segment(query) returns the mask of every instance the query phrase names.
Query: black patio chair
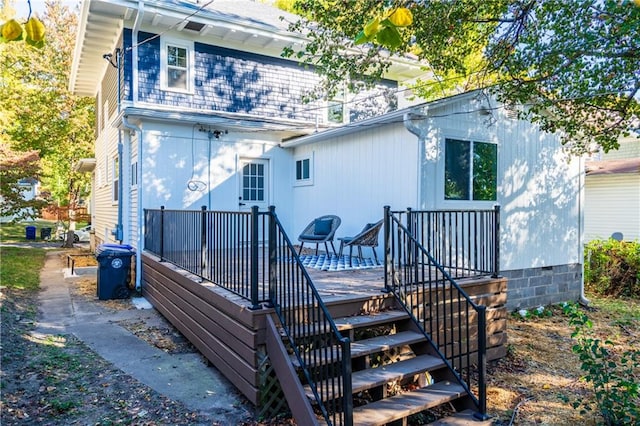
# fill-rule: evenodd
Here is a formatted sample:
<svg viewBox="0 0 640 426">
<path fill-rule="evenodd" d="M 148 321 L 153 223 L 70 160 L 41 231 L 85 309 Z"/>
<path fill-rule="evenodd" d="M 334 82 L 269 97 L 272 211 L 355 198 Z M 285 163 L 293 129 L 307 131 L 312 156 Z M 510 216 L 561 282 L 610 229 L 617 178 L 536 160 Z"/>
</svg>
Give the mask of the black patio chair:
<svg viewBox="0 0 640 426">
<path fill-rule="evenodd" d="M 341 225 L 341 220 L 338 216 L 332 215 L 326 215 L 314 219 L 301 233 L 298 238 L 300 242 L 299 254 L 301 254 L 304 243 L 311 243 L 316 245 L 316 249 L 315 254 L 318 255 L 318 247 L 320 243 L 324 243 L 327 256 L 329 252 L 327 243 L 330 243 L 334 254 L 337 254 L 333 242 L 334 236 L 337 229 Z"/>
<path fill-rule="evenodd" d="M 339 255 L 341 257 L 345 246 L 349 246 L 349 262 L 352 267 L 352 250 L 354 246 L 357 247 L 360 262 L 363 262 L 362 247 L 371 247 L 376 264 L 378 264 L 378 260 L 375 248 L 378 246 L 378 238 L 379 232 L 383 225 L 383 219 L 378 222 L 367 224 L 360 233 L 353 237 L 343 237 L 338 239 L 341 241 Z"/>
</svg>

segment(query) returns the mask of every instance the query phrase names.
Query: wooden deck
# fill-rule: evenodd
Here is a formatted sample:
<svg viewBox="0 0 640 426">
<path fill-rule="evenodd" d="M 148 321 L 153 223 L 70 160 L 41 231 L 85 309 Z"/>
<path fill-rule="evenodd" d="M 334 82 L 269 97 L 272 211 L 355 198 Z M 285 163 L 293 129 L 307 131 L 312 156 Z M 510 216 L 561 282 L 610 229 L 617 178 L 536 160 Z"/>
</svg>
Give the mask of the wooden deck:
<svg viewBox="0 0 640 426">
<path fill-rule="evenodd" d="M 143 253 L 143 295 L 221 372 L 258 408 L 262 404 L 268 391 L 264 389 L 266 372 L 269 363 L 266 348 L 267 317 L 270 316 L 277 322 L 273 309 L 264 307 L 253 311 L 249 301 L 209 282 L 200 282 L 199 278 L 187 273 L 168 263 L 160 262 L 157 257 Z M 384 268 L 330 272 L 311 269 L 307 270 L 333 317 L 344 317 L 358 315 L 364 312 L 374 312 L 397 306 L 393 295 L 382 292 L 384 285 Z M 487 306 L 488 335 L 487 342 L 489 360 L 506 355 L 506 279 L 482 277 L 457 281 L 476 303 Z"/>
</svg>

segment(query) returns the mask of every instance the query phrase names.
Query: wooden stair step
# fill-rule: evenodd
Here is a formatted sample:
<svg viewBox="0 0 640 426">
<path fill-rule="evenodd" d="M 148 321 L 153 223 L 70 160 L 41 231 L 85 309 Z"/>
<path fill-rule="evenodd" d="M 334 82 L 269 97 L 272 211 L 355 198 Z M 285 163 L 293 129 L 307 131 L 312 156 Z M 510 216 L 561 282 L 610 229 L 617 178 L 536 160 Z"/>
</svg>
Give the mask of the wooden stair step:
<svg viewBox="0 0 640 426">
<path fill-rule="evenodd" d="M 430 424 L 432 425 L 439 426 L 488 426 L 493 424 L 493 419 L 481 420 L 474 418 L 474 411 L 470 410 L 465 410 L 460 412 L 455 413 L 448 417 L 436 421 Z"/>
<path fill-rule="evenodd" d="M 345 317 L 334 318 L 334 322 L 340 332 L 354 329 L 371 327 L 403 320 L 409 319 L 409 315 L 405 311 L 397 310 L 392 310 L 360 315 L 356 315 Z M 308 336 L 318 334 L 321 330 L 325 329 L 325 332 L 329 332 L 324 324 L 321 327 L 319 323 L 314 323 L 307 326 L 302 336 Z M 281 336 L 285 336 L 284 330 L 280 326 L 279 331 Z"/>
<path fill-rule="evenodd" d="M 436 383 L 430 386 L 422 388 L 409 392 L 400 394 L 362 406 L 354 408 L 353 419 L 353 425 L 366 426 L 382 425 L 440 405 L 454 400 L 466 394 L 462 386 L 456 383 L 446 381 Z"/>
<path fill-rule="evenodd" d="M 386 383 L 407 378 L 411 376 L 444 367 L 445 365 L 441 359 L 430 355 L 421 355 L 413 358 L 378 367 L 352 372 L 352 387 L 353 393 L 359 392 L 386 384 Z M 304 386 L 306 395 L 309 399 L 313 400 L 314 396 L 309 385 Z M 331 384 L 330 379 L 323 385 L 329 387 Z M 336 395 L 337 398 L 342 395 Z"/>
<path fill-rule="evenodd" d="M 340 331 L 344 331 L 358 328 L 371 327 L 402 320 L 410 318 L 406 311 L 398 310 L 381 311 L 364 315 L 357 315 L 345 317 L 335 318 L 334 321 L 337 327 Z"/>
<path fill-rule="evenodd" d="M 394 334 L 378 336 L 376 337 L 351 342 L 351 354 L 352 358 L 356 358 L 362 356 L 398 347 L 416 343 L 427 340 L 422 333 L 413 331 L 403 331 Z"/>
<path fill-rule="evenodd" d="M 351 343 L 351 359 L 401 346 L 409 345 L 426 340 L 423 334 L 415 331 L 403 331 L 389 335 L 384 335 L 357 341 Z M 307 359 L 314 360 L 316 365 L 325 363 L 328 360 L 335 359 L 337 352 L 335 347 L 331 348 L 320 348 L 307 355 Z M 293 364 L 296 368 L 300 366 L 294 354 L 291 358 Z"/>
</svg>

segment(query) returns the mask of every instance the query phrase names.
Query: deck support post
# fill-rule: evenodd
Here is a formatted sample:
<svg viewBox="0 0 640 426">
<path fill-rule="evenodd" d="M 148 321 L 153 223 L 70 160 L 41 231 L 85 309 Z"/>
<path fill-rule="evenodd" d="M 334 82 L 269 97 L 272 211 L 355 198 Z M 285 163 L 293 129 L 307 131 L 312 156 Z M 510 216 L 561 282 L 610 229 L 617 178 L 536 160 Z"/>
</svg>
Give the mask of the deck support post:
<svg viewBox="0 0 640 426">
<path fill-rule="evenodd" d="M 389 293 L 391 290 L 389 283 L 390 266 L 391 258 L 391 243 L 390 236 L 391 238 L 390 221 L 390 206 L 386 205 L 384 208 L 384 223 L 383 227 L 384 243 L 384 287 L 381 291 L 384 293 Z"/>
<path fill-rule="evenodd" d="M 250 272 L 251 294 L 251 310 L 256 310 L 262 308 L 258 301 L 258 281 L 259 283 L 258 275 L 259 267 L 258 269 L 259 253 L 259 223 L 258 206 L 252 206 L 250 219 L 251 221 L 250 229 L 251 235 L 250 240 Z"/>
<path fill-rule="evenodd" d="M 160 254 L 159 252 L 160 258 L 160 262 L 164 261 L 164 213 L 165 207 L 161 205 L 160 210 Z"/>
<path fill-rule="evenodd" d="M 350 338 L 344 337 L 340 340 L 342 348 L 342 367 L 343 389 L 343 414 L 344 426 L 353 426 L 353 397 L 352 380 L 351 351 Z"/>
<path fill-rule="evenodd" d="M 493 265 L 492 278 L 498 278 L 500 275 L 500 212 L 500 206 L 495 204 L 494 209 L 494 231 L 493 229 L 494 237 L 494 243 L 493 241 L 494 248 L 494 252 L 493 254 L 494 258 Z"/>
<path fill-rule="evenodd" d="M 206 261 L 207 259 L 207 221 L 206 216 L 207 206 L 202 205 L 201 210 L 202 210 L 201 217 L 201 245 L 200 268 L 200 276 L 204 278 L 207 265 Z"/>
<path fill-rule="evenodd" d="M 480 420 L 486 420 L 490 417 L 487 414 L 486 378 L 486 367 L 487 363 L 486 346 L 487 335 L 486 330 L 487 326 L 486 319 L 486 306 L 482 305 L 477 306 L 478 320 L 478 390 L 478 412 L 474 414 L 474 417 Z"/>
<path fill-rule="evenodd" d="M 270 206 L 269 209 L 268 236 L 269 275 L 269 300 L 274 302 L 277 292 L 276 284 L 277 286 L 277 250 L 278 250 L 276 237 L 277 233 L 276 224 L 275 206 Z"/>
</svg>

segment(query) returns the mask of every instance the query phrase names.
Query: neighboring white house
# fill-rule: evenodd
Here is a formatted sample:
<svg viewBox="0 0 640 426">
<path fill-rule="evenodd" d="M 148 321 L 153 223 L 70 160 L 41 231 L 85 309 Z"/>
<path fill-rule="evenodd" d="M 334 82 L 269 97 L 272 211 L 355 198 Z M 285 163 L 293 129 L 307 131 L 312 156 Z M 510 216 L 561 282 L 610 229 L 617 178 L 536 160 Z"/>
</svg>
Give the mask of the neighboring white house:
<svg viewBox="0 0 640 426">
<path fill-rule="evenodd" d="M 596 155 L 594 159 L 586 162 L 585 197 L 585 242 L 597 239 L 607 239 L 616 233 L 620 234 L 625 241 L 640 241 L 640 137 L 629 137 L 621 140 L 619 149 L 605 153 Z"/>
<path fill-rule="evenodd" d="M 25 201 L 34 200 L 39 194 L 39 189 L 40 185 L 38 180 L 33 178 L 27 178 L 19 180 L 18 184 L 20 194 Z M 32 208 L 26 208 L 12 215 L 4 216 L 0 216 L 0 222 L 4 223 L 19 219 L 26 217 L 32 217 L 37 215 Z M 1 196 L 0 198 L 0 202 L 3 202 Z"/>
<path fill-rule="evenodd" d="M 249 1 L 215 1 L 202 10 L 201 5 L 186 1 L 93 0 L 83 3 L 69 87 L 77 94 L 96 97 L 97 133 L 93 174 L 92 219 L 98 242 L 121 241 L 142 249 L 143 208 L 234 210 L 274 205 L 279 218 L 293 240 L 310 220 L 323 214 L 338 214 L 343 220 L 338 236 L 356 233 L 366 223 L 381 219 L 385 204 L 394 209 L 483 209 L 501 205 L 501 272 L 509 278 L 509 307 L 530 306 L 579 298 L 581 289 L 581 244 L 583 163 L 565 154 L 557 136 L 540 131 L 536 126 L 519 120 L 484 92 L 478 91 L 396 111 L 397 82 L 415 76 L 419 69 L 413 64 L 398 63 L 387 79 L 364 95 L 303 104 L 300 97 L 319 80 L 314 71 L 279 57 L 283 47 L 305 42 L 299 35 L 290 33 L 278 16 L 286 14 L 265 4 Z M 474 175 L 474 167 L 487 169 Z"/>
</svg>

